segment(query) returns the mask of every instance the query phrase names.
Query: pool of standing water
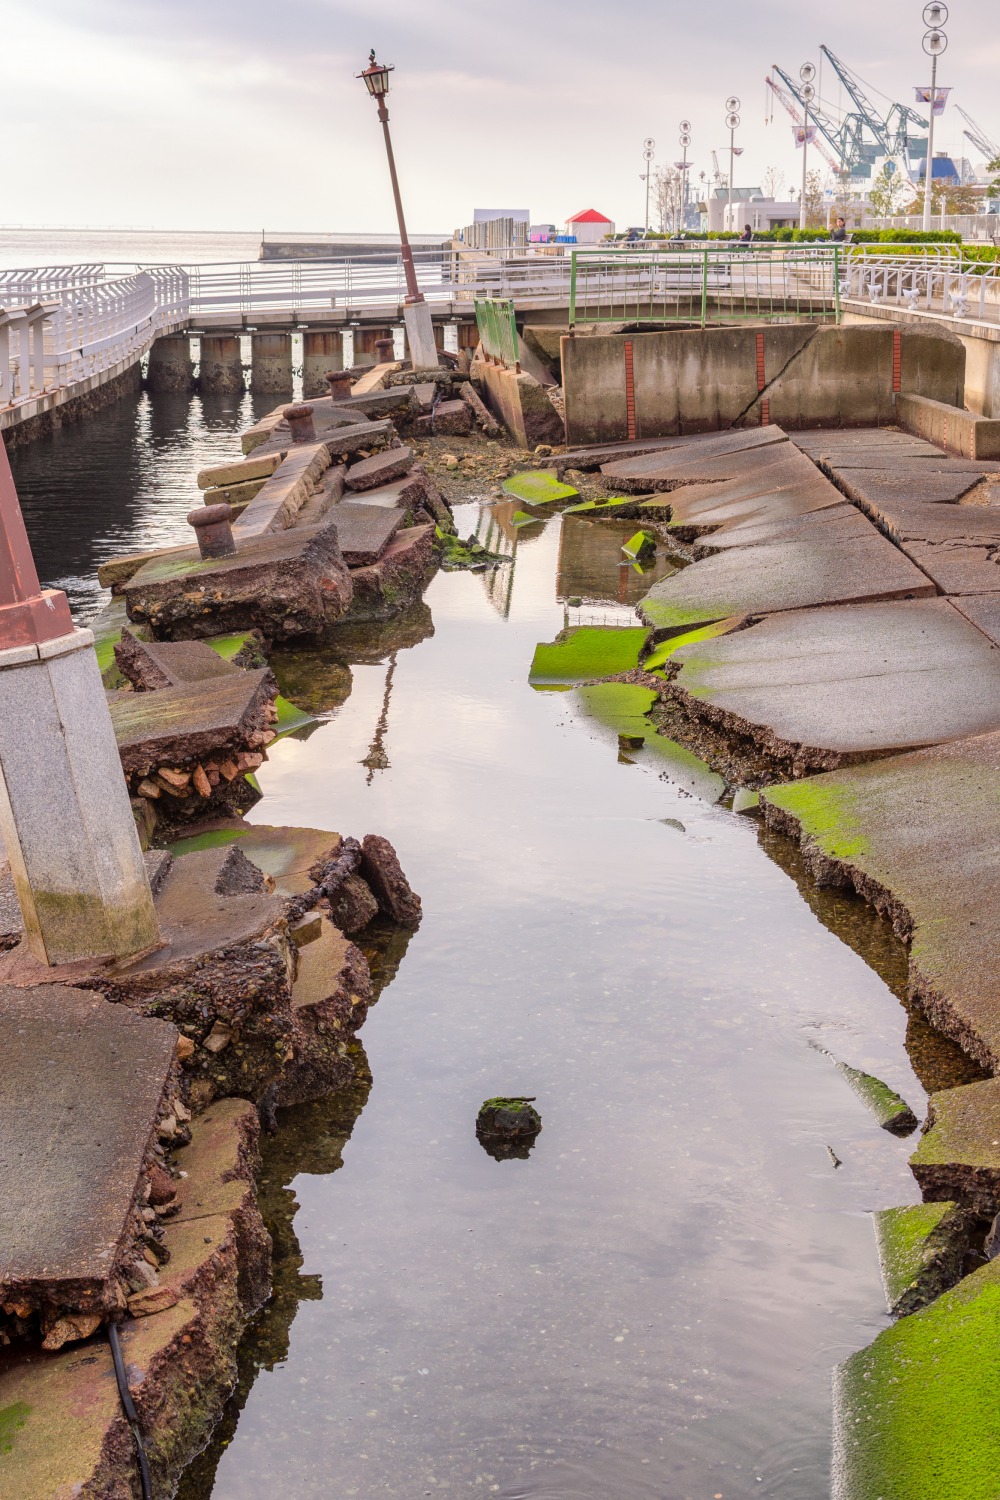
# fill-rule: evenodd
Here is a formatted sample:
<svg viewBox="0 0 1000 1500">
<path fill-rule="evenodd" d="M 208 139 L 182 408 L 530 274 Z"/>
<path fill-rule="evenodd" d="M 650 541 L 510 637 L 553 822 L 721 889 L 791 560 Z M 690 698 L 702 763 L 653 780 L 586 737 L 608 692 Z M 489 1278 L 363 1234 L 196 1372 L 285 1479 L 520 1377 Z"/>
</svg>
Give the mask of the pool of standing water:
<svg viewBox="0 0 1000 1500">
<path fill-rule="evenodd" d="M 533 690 L 527 678 L 534 647 L 570 622 L 634 623 L 629 606 L 648 584 L 621 566 L 615 527 L 552 515 L 518 533 L 506 506 L 484 501 L 459 507 L 459 532 L 502 537 L 509 560 L 490 574 L 438 574 L 416 624 L 315 652 L 277 653 L 274 664 L 285 689 L 307 700 L 319 723 L 271 748 L 250 820 L 387 835 L 424 904 L 423 924 L 407 943 L 397 933 L 364 934 L 383 989 L 362 1034 L 353 1088 L 280 1115 L 279 1133 L 265 1140 L 262 1199 L 276 1242 L 276 1295 L 243 1340 L 240 1382 L 214 1441 L 182 1481 L 181 1500 L 501 1495 L 506 1500 L 741 1500 L 754 1495 L 806 1500 L 829 1493 L 831 1368 L 887 1325 L 870 1211 L 918 1199 L 903 1142 L 881 1131 L 830 1060 L 832 1056 L 885 1078 L 920 1113 L 926 1097 L 907 1059 L 901 949 L 855 900 L 811 891 L 792 848 L 698 791 L 708 780 L 673 781 L 669 767 L 631 756 L 565 692 Z M 232 456 L 251 403 L 145 396 L 13 456 L 42 581 L 68 587 L 81 618 L 101 603 L 91 577 L 102 556 L 185 539 L 197 468 Z M 544 1126 L 528 1159 L 493 1160 L 474 1135 L 479 1103 L 496 1093 L 534 1095 Z"/>
</svg>

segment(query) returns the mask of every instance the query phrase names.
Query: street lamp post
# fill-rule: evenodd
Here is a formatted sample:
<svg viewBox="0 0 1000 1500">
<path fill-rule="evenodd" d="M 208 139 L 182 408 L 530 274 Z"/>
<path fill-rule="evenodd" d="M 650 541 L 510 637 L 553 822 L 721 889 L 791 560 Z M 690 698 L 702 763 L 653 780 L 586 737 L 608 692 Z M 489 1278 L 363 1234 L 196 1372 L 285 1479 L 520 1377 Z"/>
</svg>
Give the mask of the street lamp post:
<svg viewBox="0 0 1000 1500">
<path fill-rule="evenodd" d="M 734 168 L 736 152 L 735 147 L 735 130 L 740 124 L 740 99 L 736 96 L 730 96 L 726 102 L 726 125 L 730 132 L 730 167 L 728 185 L 728 222 L 730 231 L 732 231 L 734 182 Z"/>
<path fill-rule="evenodd" d="M 395 66 L 377 63 L 375 52 L 372 48 L 368 67 L 358 77 L 363 80 L 370 95 L 375 99 L 383 132 L 401 244 L 401 256 L 407 293 L 404 305 L 404 318 L 412 363 L 416 369 L 438 365 L 438 358 L 430 310 L 418 286 L 411 247 L 408 239 L 389 127 L 389 118 L 385 100 L 389 91 L 389 76 Z"/>
<path fill-rule="evenodd" d="M 806 199 L 807 191 L 807 152 L 809 137 L 809 104 L 815 96 L 814 78 L 816 74 L 816 68 L 812 63 L 806 62 L 800 67 L 799 75 L 802 82 L 801 95 L 804 106 L 804 125 L 802 139 L 803 158 L 802 163 L 802 180 L 800 200 L 800 230 L 806 229 L 807 211 Z"/>
<path fill-rule="evenodd" d="M 680 122 L 679 142 L 683 147 L 682 163 L 677 164 L 681 173 L 681 197 L 677 215 L 677 233 L 681 232 L 685 226 L 687 202 L 687 180 L 688 166 L 687 153 L 691 140 L 691 122 L 685 119 Z"/>
<path fill-rule="evenodd" d="M 933 165 L 934 123 L 937 104 L 937 59 L 947 48 L 947 38 L 943 30 L 949 14 L 947 6 L 939 0 L 932 0 L 923 8 L 923 20 L 928 28 L 922 40 L 923 51 L 931 57 L 931 83 L 929 103 L 930 107 L 925 174 L 923 215 L 923 231 L 931 230 Z"/>
<path fill-rule="evenodd" d="M 645 233 L 648 237 L 650 225 L 649 203 L 650 199 L 650 182 L 653 170 L 652 165 L 655 149 L 655 140 L 648 136 L 644 141 L 643 155 L 646 165 L 646 172 L 642 174 L 645 185 Z"/>
</svg>

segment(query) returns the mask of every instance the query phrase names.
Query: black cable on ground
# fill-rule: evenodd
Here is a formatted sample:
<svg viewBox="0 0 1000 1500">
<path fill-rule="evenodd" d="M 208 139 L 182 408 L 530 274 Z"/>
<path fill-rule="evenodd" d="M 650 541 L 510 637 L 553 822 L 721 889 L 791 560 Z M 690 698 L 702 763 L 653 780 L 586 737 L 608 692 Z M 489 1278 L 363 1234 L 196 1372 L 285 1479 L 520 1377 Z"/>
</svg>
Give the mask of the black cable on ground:
<svg viewBox="0 0 1000 1500">
<path fill-rule="evenodd" d="M 150 1472 L 141 1432 L 138 1415 L 128 1386 L 117 1326 L 112 1322 L 108 1322 L 106 1326 L 111 1349 L 117 1384 L 122 1407 L 132 1432 L 138 1459 L 143 1500 L 152 1500 L 152 1490 Z"/>
</svg>

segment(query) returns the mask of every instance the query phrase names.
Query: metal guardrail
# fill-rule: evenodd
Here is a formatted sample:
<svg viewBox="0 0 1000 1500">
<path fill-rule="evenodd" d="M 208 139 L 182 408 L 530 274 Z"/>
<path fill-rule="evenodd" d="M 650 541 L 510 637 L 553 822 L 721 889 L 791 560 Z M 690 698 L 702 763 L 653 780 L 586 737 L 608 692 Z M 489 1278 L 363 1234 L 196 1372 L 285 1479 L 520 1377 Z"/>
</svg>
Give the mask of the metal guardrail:
<svg viewBox="0 0 1000 1500">
<path fill-rule="evenodd" d="M 615 322 L 692 322 L 704 327 L 709 322 L 787 315 L 840 320 L 840 244 L 800 245 L 734 246 L 733 242 L 714 242 L 691 248 L 687 246 L 651 251 L 642 256 L 606 250 L 576 250 L 571 255 L 569 298 L 569 324 Z"/>
<path fill-rule="evenodd" d="M 516 325 L 514 301 L 508 299 L 476 299 L 474 304 L 476 319 L 483 351 L 491 360 L 519 371 L 519 343 Z"/>
<path fill-rule="evenodd" d="M 841 269 L 841 298 L 876 305 L 896 305 L 911 312 L 943 318 L 953 318 L 995 325 L 1000 324 L 1000 263 L 973 260 L 961 255 L 939 259 L 910 252 L 904 255 L 888 256 L 848 256 Z"/>
</svg>

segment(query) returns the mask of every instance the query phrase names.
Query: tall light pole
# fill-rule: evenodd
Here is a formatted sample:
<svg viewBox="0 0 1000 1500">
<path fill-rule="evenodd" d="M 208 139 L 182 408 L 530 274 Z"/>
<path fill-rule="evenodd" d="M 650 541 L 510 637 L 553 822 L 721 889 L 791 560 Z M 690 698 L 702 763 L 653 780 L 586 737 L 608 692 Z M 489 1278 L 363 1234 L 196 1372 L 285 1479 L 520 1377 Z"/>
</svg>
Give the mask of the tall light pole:
<svg viewBox="0 0 1000 1500">
<path fill-rule="evenodd" d="M 407 234 L 389 127 L 389 118 L 385 101 L 389 91 L 389 76 L 395 65 L 380 65 L 372 48 L 368 68 L 356 76 L 364 81 L 370 95 L 376 100 L 379 119 L 382 125 L 401 244 L 401 255 L 407 292 L 404 307 L 404 317 L 412 362 L 415 368 L 434 367 L 438 362 L 430 311 L 418 286 L 412 253 Z"/>
<path fill-rule="evenodd" d="M 735 130 L 740 124 L 740 99 L 735 95 L 729 97 L 726 102 L 726 125 L 730 132 L 730 166 L 728 186 L 728 221 L 730 232 L 732 229 L 734 180 L 735 148 Z"/>
<path fill-rule="evenodd" d="M 687 153 L 691 140 L 691 122 L 685 119 L 680 122 L 679 131 L 679 142 L 683 149 L 682 162 L 675 164 L 681 172 L 681 198 L 677 216 L 677 233 L 681 232 L 685 226 L 687 201 L 687 180 L 688 166 Z"/>
<path fill-rule="evenodd" d="M 800 202 L 800 230 L 806 229 L 807 211 L 806 201 L 807 187 L 807 151 L 809 139 L 809 104 L 815 96 L 815 88 L 813 81 L 816 74 L 816 67 L 810 62 L 806 62 L 800 67 L 799 74 L 802 86 L 800 91 L 804 106 L 804 125 L 802 133 L 802 180 Z"/>
<path fill-rule="evenodd" d="M 947 48 L 947 38 L 943 30 L 949 14 L 947 6 L 940 0 L 931 0 L 923 9 L 923 21 L 928 28 L 922 40 L 923 51 L 931 57 L 932 70 L 929 103 L 930 107 L 925 174 L 923 215 L 923 231 L 931 230 L 933 167 L 934 122 L 937 111 L 937 59 Z"/>
<path fill-rule="evenodd" d="M 645 183 L 645 234 L 648 235 L 650 224 L 649 202 L 650 196 L 650 182 L 652 174 L 652 165 L 655 149 L 655 140 L 648 136 L 644 141 L 643 155 L 646 165 L 646 171 L 642 176 Z"/>
</svg>

